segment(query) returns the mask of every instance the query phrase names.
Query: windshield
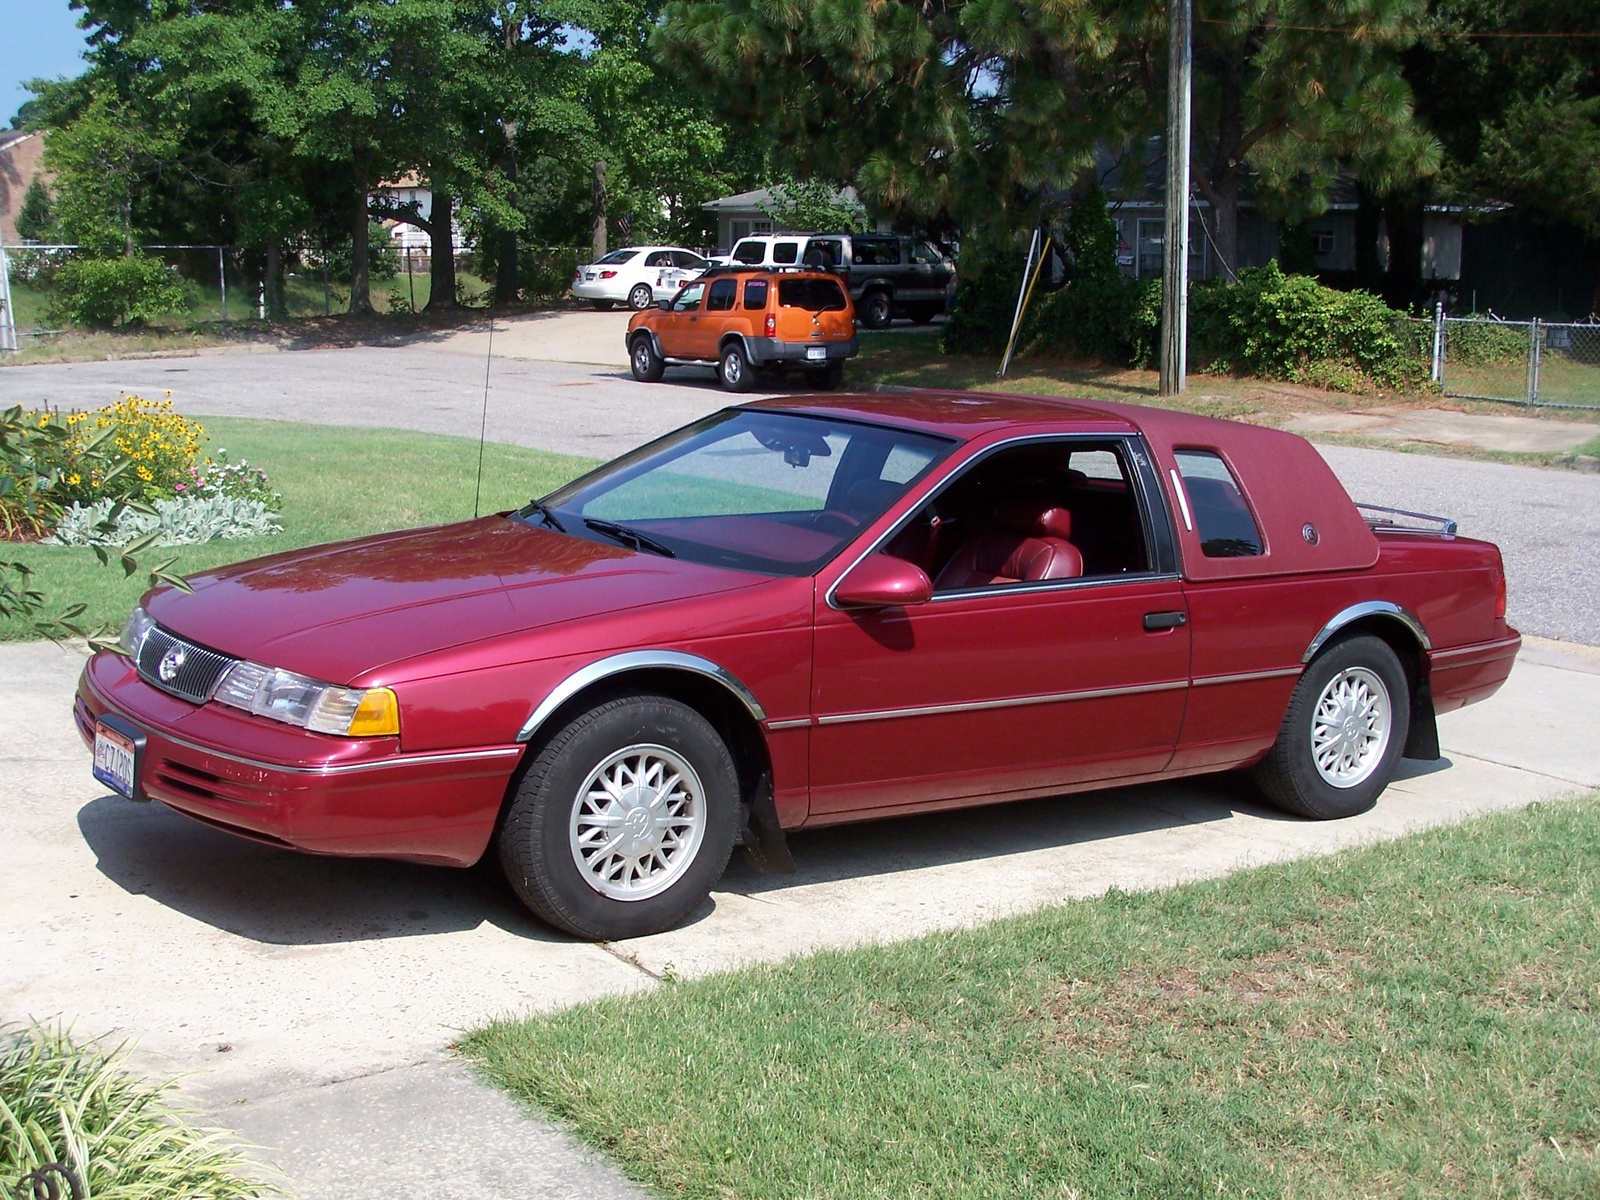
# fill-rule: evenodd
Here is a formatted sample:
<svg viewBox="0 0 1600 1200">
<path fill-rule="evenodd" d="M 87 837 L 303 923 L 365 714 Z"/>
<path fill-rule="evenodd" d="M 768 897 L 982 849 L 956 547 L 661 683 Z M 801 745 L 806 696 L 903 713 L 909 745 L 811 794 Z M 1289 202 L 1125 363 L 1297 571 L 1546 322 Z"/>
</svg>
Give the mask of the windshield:
<svg viewBox="0 0 1600 1200">
<path fill-rule="evenodd" d="M 726 410 L 636 451 L 563 488 L 515 514 L 518 519 L 547 526 L 550 514 L 570 533 L 701 563 L 777 575 L 808 575 L 830 560 L 861 528 L 879 516 L 951 449 L 948 441 L 905 430 L 772 411 Z"/>
</svg>

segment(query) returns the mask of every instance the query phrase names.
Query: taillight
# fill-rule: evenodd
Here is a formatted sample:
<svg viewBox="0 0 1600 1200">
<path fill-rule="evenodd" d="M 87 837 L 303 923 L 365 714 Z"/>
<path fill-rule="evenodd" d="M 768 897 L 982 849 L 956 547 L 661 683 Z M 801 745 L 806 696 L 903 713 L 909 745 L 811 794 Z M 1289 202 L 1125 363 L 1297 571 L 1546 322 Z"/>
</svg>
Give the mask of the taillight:
<svg viewBox="0 0 1600 1200">
<path fill-rule="evenodd" d="M 1497 574 L 1497 582 L 1495 606 L 1495 619 L 1504 620 L 1507 614 L 1508 603 L 1507 580 L 1503 570 Z"/>
<path fill-rule="evenodd" d="M 617 272 L 613 270 L 604 270 L 599 273 L 599 279 L 609 279 L 614 278 L 617 274 Z"/>
<path fill-rule="evenodd" d="M 574 270 L 574 282 L 581 281 L 582 275 L 581 267 Z"/>
<path fill-rule="evenodd" d="M 775 337 L 776 333 L 776 314 L 770 312 L 766 314 L 764 324 L 764 334 L 768 337 Z"/>
</svg>

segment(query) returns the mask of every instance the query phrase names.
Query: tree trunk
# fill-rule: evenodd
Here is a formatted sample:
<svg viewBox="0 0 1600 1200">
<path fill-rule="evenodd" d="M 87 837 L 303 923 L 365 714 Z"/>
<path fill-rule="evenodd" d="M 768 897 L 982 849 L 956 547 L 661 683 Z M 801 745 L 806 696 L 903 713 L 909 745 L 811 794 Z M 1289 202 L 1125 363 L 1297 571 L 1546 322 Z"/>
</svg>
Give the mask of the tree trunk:
<svg viewBox="0 0 1600 1200">
<path fill-rule="evenodd" d="M 363 166 L 357 173 L 357 192 L 352 230 L 353 244 L 349 312 L 354 315 L 367 315 L 373 312 L 370 296 L 368 231 L 369 227 L 367 172 Z"/>
<path fill-rule="evenodd" d="M 1357 187 L 1358 205 L 1355 216 L 1355 282 L 1357 287 L 1375 294 L 1382 295 L 1385 285 L 1384 268 L 1378 254 L 1378 245 L 1381 210 L 1365 187 Z"/>
<path fill-rule="evenodd" d="M 606 182 L 607 166 L 605 160 L 599 160 L 594 164 L 593 187 L 593 220 L 592 247 L 593 259 L 597 260 L 607 253 L 607 187 Z"/>
<path fill-rule="evenodd" d="M 1412 194 L 1387 197 L 1383 210 L 1389 245 L 1385 299 L 1390 307 L 1407 312 L 1421 300 L 1423 291 L 1421 268 L 1423 209 L 1420 196 Z"/>
<path fill-rule="evenodd" d="M 268 318 L 274 320 L 282 320 L 285 316 L 285 309 L 282 286 L 282 262 L 281 239 L 273 237 L 267 240 L 265 255 L 265 298 Z"/>
<path fill-rule="evenodd" d="M 518 298 L 518 238 L 515 230 L 506 230 L 498 236 L 497 242 L 494 305 L 500 306 L 512 303 Z M 508 200 L 514 206 L 516 202 L 517 163 L 515 136 L 516 124 L 508 122 L 505 129 L 506 149 L 504 168 L 509 185 Z"/>
<path fill-rule="evenodd" d="M 429 231 L 431 241 L 430 292 L 425 311 L 444 311 L 456 308 L 456 277 L 453 240 L 453 218 L 454 198 L 451 194 L 434 191 Z"/>
</svg>

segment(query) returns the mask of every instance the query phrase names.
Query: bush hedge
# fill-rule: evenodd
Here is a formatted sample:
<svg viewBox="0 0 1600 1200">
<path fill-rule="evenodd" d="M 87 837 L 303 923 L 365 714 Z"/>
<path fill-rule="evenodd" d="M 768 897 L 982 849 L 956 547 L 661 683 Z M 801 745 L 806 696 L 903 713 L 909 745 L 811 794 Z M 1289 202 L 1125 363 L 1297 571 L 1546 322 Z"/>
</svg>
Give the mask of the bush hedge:
<svg viewBox="0 0 1600 1200">
<path fill-rule="evenodd" d="M 123 258 L 75 259 L 62 265 L 56 273 L 57 291 L 48 316 L 53 322 L 105 329 L 142 323 L 160 315 L 188 313 L 190 306 L 190 289 L 175 271 L 157 258 L 137 253 Z"/>
</svg>

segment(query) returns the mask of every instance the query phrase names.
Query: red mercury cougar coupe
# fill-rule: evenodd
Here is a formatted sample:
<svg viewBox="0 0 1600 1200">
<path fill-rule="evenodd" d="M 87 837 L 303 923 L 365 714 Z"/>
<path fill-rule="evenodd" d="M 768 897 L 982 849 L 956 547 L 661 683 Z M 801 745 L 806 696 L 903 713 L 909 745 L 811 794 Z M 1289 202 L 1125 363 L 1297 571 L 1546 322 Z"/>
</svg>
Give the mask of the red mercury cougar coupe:
<svg viewBox="0 0 1600 1200">
<path fill-rule="evenodd" d="M 1310 444 L 1287 433 L 1149 408 L 1029 397 L 926 392 L 789 398 L 726 409 L 635 451 L 512 513 L 261 558 L 194 576 L 192 594 L 157 587 L 128 620 L 120 653 L 98 652 L 85 666 L 74 714 L 102 782 L 133 799 L 153 799 L 217 828 L 280 847 L 466 866 L 493 851 L 527 905 L 552 925 L 597 940 L 637 936 L 680 923 L 708 896 L 737 844 L 763 869 L 792 870 L 784 830 L 1250 767 L 1271 800 L 1309 818 L 1343 817 L 1371 807 L 1404 756 L 1438 758 L 1435 714 L 1490 696 L 1506 679 L 1521 638 L 1508 624 L 1501 554 L 1441 519 L 1356 506 Z"/>
</svg>

